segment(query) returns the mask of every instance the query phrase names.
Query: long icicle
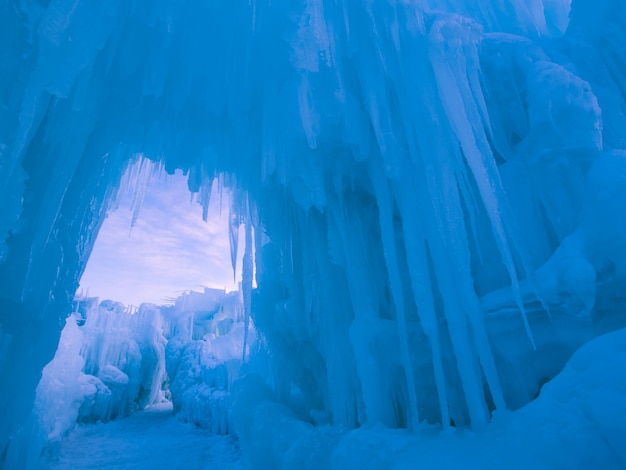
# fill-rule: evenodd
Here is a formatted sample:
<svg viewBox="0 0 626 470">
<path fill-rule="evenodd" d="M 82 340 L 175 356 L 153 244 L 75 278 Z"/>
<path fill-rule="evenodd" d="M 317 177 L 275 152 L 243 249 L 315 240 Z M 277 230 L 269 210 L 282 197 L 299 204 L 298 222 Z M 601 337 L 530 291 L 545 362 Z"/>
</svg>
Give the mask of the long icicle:
<svg viewBox="0 0 626 470">
<path fill-rule="evenodd" d="M 253 283 L 253 263 L 252 254 L 253 250 L 252 233 L 252 220 L 249 200 L 246 194 L 246 209 L 245 232 L 245 248 L 242 265 L 242 289 L 244 305 L 244 335 L 242 361 L 245 362 L 248 339 L 248 333 L 251 310 L 251 295 Z"/>
<path fill-rule="evenodd" d="M 419 417 L 417 405 L 417 396 L 412 364 L 409 351 L 408 334 L 402 285 L 398 263 L 398 258 L 395 240 L 395 234 L 393 224 L 393 209 L 388 184 L 383 172 L 380 168 L 373 168 L 370 163 L 370 176 L 376 192 L 383 249 L 388 271 L 390 287 L 396 308 L 398 332 L 402 361 L 405 374 L 409 404 L 409 417 L 408 421 L 410 428 L 413 432 L 417 431 L 419 424 Z"/>
</svg>

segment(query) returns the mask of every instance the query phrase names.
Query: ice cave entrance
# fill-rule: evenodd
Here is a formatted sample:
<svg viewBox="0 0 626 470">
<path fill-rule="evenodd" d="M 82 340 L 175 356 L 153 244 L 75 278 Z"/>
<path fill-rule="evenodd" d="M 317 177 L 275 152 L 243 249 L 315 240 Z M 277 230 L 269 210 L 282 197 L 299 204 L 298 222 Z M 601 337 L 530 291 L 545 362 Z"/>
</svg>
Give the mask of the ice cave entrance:
<svg viewBox="0 0 626 470">
<path fill-rule="evenodd" d="M 157 163 L 138 157 L 127 169 L 100 230 L 74 300 L 73 311 L 67 318 L 54 359 L 45 367 L 37 391 L 37 408 L 49 440 L 60 439 L 74 423 L 106 422 L 152 406 L 163 406 L 177 399 L 173 396 L 187 389 L 187 375 L 177 373 L 179 367 L 185 367 L 185 358 L 203 357 L 223 364 L 211 386 L 211 393 L 227 393 L 244 359 L 254 336 L 254 326 L 246 319 L 241 285 L 245 230 L 239 230 L 240 220 L 231 212 L 232 196 L 223 177 L 207 178 L 197 193 L 190 192 L 187 175 L 178 172 L 169 176 Z M 208 429 L 217 434 L 227 434 L 226 424 L 216 420 Z"/>
<path fill-rule="evenodd" d="M 561 0 L 493 1 L 483 0 L 247 2 L 0 1 L 0 38 L 8 54 L 0 69 L 0 378 L 0 467 L 30 468 L 48 442 L 61 439 L 74 423 L 105 421 L 131 413 L 170 395 L 178 415 L 218 434 L 236 435 L 250 468 L 412 468 L 419 466 L 438 468 L 626 468 L 626 374 L 626 92 L 626 2 L 622 0 L 571 0 Z M 237 302 L 224 324 L 206 307 L 200 317 L 191 299 L 211 297 L 212 290 L 188 291 L 213 284 L 206 276 L 222 272 L 219 290 L 242 278 L 243 320 Z M 203 217 L 205 233 L 222 220 L 224 271 L 210 263 L 211 240 L 180 241 Z M 82 282 L 83 292 L 111 301 L 85 313 L 71 302 L 107 210 L 109 214 Z M 183 167 L 193 197 L 167 195 L 184 181 L 165 178 L 159 162 L 170 172 Z M 210 214 L 213 187 L 223 196 L 232 187 L 233 202 L 217 219 Z M 92 280 L 99 259 L 113 271 L 108 280 Z M 108 236 L 112 251 L 103 251 L 111 224 L 122 215 L 130 217 Z M 137 157 L 119 185 L 127 161 L 139 150 L 153 160 Z M 179 226 L 173 217 L 189 209 L 197 213 Z M 186 249 L 200 265 L 197 272 L 182 254 Z M 245 218 L 245 248 L 237 249 Z M 134 272 L 125 264 L 134 258 L 142 262 Z M 479 449 L 486 451 L 465 458 L 465 449 Z M 259 286 L 253 292 L 255 259 Z M 166 190 L 154 190 L 163 176 Z"/>
</svg>

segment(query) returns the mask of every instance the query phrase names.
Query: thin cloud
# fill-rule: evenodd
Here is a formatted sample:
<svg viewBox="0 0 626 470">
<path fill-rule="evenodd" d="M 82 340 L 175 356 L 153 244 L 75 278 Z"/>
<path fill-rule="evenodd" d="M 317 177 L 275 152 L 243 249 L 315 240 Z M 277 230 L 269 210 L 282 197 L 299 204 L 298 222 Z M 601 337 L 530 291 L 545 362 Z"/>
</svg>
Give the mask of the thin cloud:
<svg viewBox="0 0 626 470">
<path fill-rule="evenodd" d="M 214 188 L 209 209 L 208 223 L 202 221 L 202 207 L 195 202 L 189 203 L 190 196 L 184 175 L 177 174 L 173 176 L 156 178 L 151 181 L 136 224 L 131 230 L 132 215 L 130 196 L 122 198 L 118 209 L 110 213 L 104 222 L 81 282 L 81 288 L 88 289 L 90 295 L 116 300 L 129 304 L 138 305 L 143 302 L 163 303 L 166 298 L 178 296 L 181 291 L 207 286 L 232 290 L 237 288 L 233 281 L 228 234 L 228 197 L 220 198 Z M 241 276 L 240 259 L 236 275 Z"/>
</svg>

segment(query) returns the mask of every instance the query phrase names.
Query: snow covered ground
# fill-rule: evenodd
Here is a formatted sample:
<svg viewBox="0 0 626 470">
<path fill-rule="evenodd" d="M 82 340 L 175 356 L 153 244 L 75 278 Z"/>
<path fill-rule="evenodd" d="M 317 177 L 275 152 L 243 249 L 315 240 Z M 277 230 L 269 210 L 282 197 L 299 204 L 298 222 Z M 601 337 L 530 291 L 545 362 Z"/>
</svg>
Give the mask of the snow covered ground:
<svg viewBox="0 0 626 470">
<path fill-rule="evenodd" d="M 123 470 L 128 469 L 221 469 L 225 470 L 242 468 L 240 454 L 237 442 L 233 437 L 212 435 L 208 431 L 188 423 L 183 422 L 173 415 L 171 404 L 154 406 L 125 418 L 102 424 L 79 425 L 61 442 L 58 448 L 50 449 L 45 467 L 52 470 L 109 469 Z"/>
</svg>

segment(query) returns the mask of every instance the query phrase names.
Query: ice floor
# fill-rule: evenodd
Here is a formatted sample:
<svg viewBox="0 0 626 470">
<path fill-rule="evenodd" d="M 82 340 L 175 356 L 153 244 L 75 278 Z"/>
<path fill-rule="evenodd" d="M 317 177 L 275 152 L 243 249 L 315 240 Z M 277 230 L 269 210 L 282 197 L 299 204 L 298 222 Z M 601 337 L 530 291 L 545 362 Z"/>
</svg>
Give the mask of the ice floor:
<svg viewBox="0 0 626 470">
<path fill-rule="evenodd" d="M 232 437 L 212 435 L 207 431 L 191 424 L 183 422 L 173 415 L 171 405 L 158 405 L 128 417 L 103 424 L 77 426 L 61 443 L 59 449 L 51 449 L 45 468 L 53 470 L 108 469 L 124 470 L 137 469 L 215 469 L 226 470 L 242 468 L 238 444 Z"/>
</svg>

